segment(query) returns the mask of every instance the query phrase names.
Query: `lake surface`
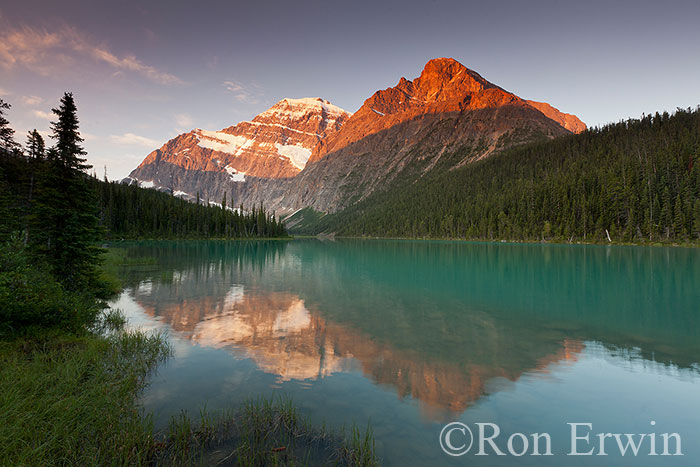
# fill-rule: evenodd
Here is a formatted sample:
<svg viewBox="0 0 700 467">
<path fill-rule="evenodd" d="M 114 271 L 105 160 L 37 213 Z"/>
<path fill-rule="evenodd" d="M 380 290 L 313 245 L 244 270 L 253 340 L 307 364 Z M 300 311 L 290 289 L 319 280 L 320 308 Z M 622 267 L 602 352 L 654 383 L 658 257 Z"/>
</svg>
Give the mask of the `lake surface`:
<svg viewBox="0 0 700 467">
<path fill-rule="evenodd" d="M 370 240 L 225 242 L 146 242 L 127 245 L 130 257 L 143 258 L 146 263 L 123 270 L 126 290 L 112 305 L 124 310 L 133 325 L 168 331 L 176 355 L 158 369 L 141 400 L 146 410 L 154 413 L 157 428 L 165 426 L 170 416 L 184 409 L 196 416 L 202 407 L 215 411 L 259 396 L 288 395 L 314 421 L 332 426 L 372 424 L 379 456 L 386 465 L 700 465 L 700 250 L 681 248 L 581 246 Z M 496 423 L 502 432 L 494 442 L 507 456 L 498 456 L 486 443 L 486 456 L 475 456 L 477 444 L 462 458 L 445 455 L 438 440 L 444 425 L 455 420 L 466 424 L 477 436 L 477 423 Z M 590 443 L 578 441 L 577 451 L 599 450 L 597 433 L 646 434 L 638 456 L 620 454 L 615 438 L 605 440 L 606 456 L 567 456 L 571 449 L 571 423 L 590 423 L 592 428 L 578 427 L 578 436 L 590 435 Z M 507 450 L 507 438 L 514 433 L 549 433 L 553 455 L 513 457 Z M 663 453 L 662 433 L 679 433 L 683 456 L 649 456 L 651 433 L 656 433 L 656 453 Z M 457 433 L 451 439 L 456 447 L 468 441 Z M 522 450 L 522 439 L 514 437 L 514 452 Z M 674 437 L 668 440 L 669 453 L 676 452 Z"/>
</svg>

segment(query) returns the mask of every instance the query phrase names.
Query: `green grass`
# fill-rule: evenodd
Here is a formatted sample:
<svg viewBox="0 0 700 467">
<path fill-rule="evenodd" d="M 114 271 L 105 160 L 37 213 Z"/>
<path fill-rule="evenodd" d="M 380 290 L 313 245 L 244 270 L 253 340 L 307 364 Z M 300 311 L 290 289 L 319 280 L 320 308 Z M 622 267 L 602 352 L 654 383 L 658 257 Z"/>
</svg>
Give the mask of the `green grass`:
<svg viewBox="0 0 700 467">
<path fill-rule="evenodd" d="M 125 329 L 126 319 L 121 312 L 109 310 L 103 313 L 87 333 L 76 335 L 53 329 L 0 342 L 0 465 L 27 466 L 60 465 L 234 465 L 255 466 L 278 465 L 378 465 L 371 430 L 352 429 L 350 436 L 315 427 L 298 411 L 289 399 L 259 399 L 215 415 L 202 408 L 197 424 L 185 411 L 173 418 L 165 432 L 154 433 L 151 415 L 143 412 L 138 403 L 138 396 L 150 373 L 171 354 L 165 335 Z"/>
<path fill-rule="evenodd" d="M 159 451 L 156 455 L 156 464 L 177 465 L 229 465 L 233 466 L 304 465 L 372 466 L 380 464 L 375 452 L 371 427 L 363 431 L 354 426 L 349 437 L 343 431 L 334 431 L 312 425 L 307 418 L 302 416 L 290 399 L 282 397 L 277 399 L 261 398 L 249 401 L 236 411 L 229 409 L 213 416 L 203 408 L 200 412 L 200 421 L 196 425 L 184 411 L 171 419 L 165 439 L 158 443 Z"/>
<path fill-rule="evenodd" d="M 152 457 L 153 441 L 151 418 L 140 412 L 137 403 L 138 392 L 145 385 L 147 375 L 157 364 L 168 356 L 170 348 L 162 335 L 123 330 L 124 319 L 120 314 L 112 312 L 105 314 L 97 327 L 106 334 L 67 335 L 58 331 L 48 331 L 42 335 L 27 336 L 0 343 L 0 465 L 143 465 Z"/>
</svg>

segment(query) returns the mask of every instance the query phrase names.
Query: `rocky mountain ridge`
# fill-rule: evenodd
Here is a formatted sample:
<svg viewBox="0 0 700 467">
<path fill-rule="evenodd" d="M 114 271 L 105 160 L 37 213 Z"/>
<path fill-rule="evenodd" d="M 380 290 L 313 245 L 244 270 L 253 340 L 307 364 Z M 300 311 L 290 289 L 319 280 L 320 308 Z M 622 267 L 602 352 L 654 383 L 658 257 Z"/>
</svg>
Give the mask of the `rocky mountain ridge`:
<svg viewBox="0 0 700 467">
<path fill-rule="evenodd" d="M 246 182 L 246 176 L 272 179 L 293 177 L 304 168 L 313 150 L 321 139 L 337 131 L 351 114 L 319 98 L 299 99 L 284 99 L 250 121 L 244 121 L 218 131 L 198 129 L 177 136 L 149 154 L 129 178 L 143 185 L 171 189 L 175 192 L 183 193 L 179 174 L 171 173 L 171 179 L 164 178 L 158 169 L 163 166 L 175 166 L 187 173 L 208 172 L 227 174 L 230 182 Z M 201 192 L 207 192 L 205 187 Z"/>
<path fill-rule="evenodd" d="M 236 205 L 248 206 L 261 203 L 281 214 L 290 213 L 307 206 L 325 212 L 337 211 L 377 190 L 386 189 L 399 181 L 409 182 L 433 170 L 448 170 L 485 157 L 511 146 L 543 138 L 552 138 L 582 131 L 586 126 L 577 117 L 561 112 L 549 104 L 525 100 L 489 82 L 480 75 L 453 59 L 442 58 L 429 61 L 418 78 L 412 81 L 401 78 L 396 86 L 377 91 L 353 115 L 319 98 L 284 99 L 251 120 L 216 132 L 197 130 L 178 136 L 150 154 L 128 178 L 143 185 L 168 189 L 177 194 L 191 197 L 198 192 L 203 199 L 220 200 L 226 192 Z"/>
</svg>

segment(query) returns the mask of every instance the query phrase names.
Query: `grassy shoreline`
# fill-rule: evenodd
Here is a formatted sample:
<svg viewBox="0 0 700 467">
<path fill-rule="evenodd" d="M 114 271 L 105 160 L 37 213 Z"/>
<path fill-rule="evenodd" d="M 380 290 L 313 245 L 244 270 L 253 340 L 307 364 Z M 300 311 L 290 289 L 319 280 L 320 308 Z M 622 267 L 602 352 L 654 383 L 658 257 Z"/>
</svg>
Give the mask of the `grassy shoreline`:
<svg viewBox="0 0 700 467">
<path fill-rule="evenodd" d="M 120 313 L 111 310 L 104 314 L 94 331 L 80 336 L 57 332 L 49 332 L 0 341 L 0 465 L 259 465 L 378 465 L 371 428 L 363 431 L 353 427 L 350 435 L 313 426 L 288 399 L 250 401 L 241 407 L 214 414 L 201 410 L 197 422 L 185 412 L 172 418 L 166 431 L 154 432 L 152 417 L 139 406 L 138 395 L 147 384 L 148 376 L 172 353 L 164 335 L 124 329 L 125 320 Z"/>
<path fill-rule="evenodd" d="M 117 313 L 110 311 L 103 314 L 96 327 L 81 335 L 52 330 L 0 341 L 0 465 L 109 465 L 144 464 L 150 455 L 153 443 L 151 418 L 139 410 L 137 397 L 151 371 L 170 354 L 170 349 L 163 335 L 123 330 L 124 318 Z"/>
<path fill-rule="evenodd" d="M 313 426 L 289 400 L 259 400 L 216 414 L 201 411 L 197 421 L 185 412 L 172 419 L 167 430 L 155 433 L 151 414 L 141 408 L 139 397 L 153 371 L 173 353 L 166 335 L 127 328 L 125 318 L 121 311 L 103 308 L 89 326 L 70 330 L 59 327 L 30 327 L 20 332 L 0 334 L 0 465 L 234 465 L 378 465 L 370 427 L 363 431 L 353 428 L 349 435 Z M 106 250 L 99 278 L 114 294 L 122 288 L 117 272 L 120 267 L 144 263 L 143 258 L 135 262 L 119 247 Z"/>
</svg>

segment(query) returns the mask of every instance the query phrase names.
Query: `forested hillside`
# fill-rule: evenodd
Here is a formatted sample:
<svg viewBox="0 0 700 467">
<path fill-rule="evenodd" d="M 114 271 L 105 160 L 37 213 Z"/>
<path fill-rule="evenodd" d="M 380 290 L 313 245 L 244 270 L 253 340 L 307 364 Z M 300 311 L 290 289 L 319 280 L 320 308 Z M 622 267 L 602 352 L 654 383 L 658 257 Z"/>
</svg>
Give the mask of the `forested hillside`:
<svg viewBox="0 0 700 467">
<path fill-rule="evenodd" d="M 203 201 L 192 203 L 163 192 L 115 182 L 102 181 L 84 175 L 93 194 L 94 212 L 103 228 L 107 239 L 124 238 L 177 238 L 278 237 L 287 235 L 284 225 L 262 207 L 232 209 L 231 205 L 224 199 L 221 204 L 213 204 Z M 44 169 L 45 160 L 5 154 L 0 157 L 0 175 L 2 179 L 0 198 L 0 213 L 8 212 L 1 227 L 5 234 L 24 229 L 37 196 L 36 181 Z"/>
<path fill-rule="evenodd" d="M 220 204 L 212 204 L 200 200 L 196 203 L 192 203 L 163 192 L 115 182 L 100 181 L 93 179 L 98 195 L 100 210 L 99 216 L 112 238 L 117 236 L 158 238 L 177 237 L 215 237 L 219 238 L 238 237 L 281 237 L 287 235 L 284 223 L 278 221 L 274 215 L 270 214 L 261 206 L 232 209 L 231 203 L 227 203 L 225 195 Z"/>
<path fill-rule="evenodd" d="M 588 130 L 580 134 L 516 148 L 478 163 L 434 176 L 428 175 L 416 183 L 408 184 L 375 194 L 341 212 L 305 222 L 296 217 L 296 232 L 303 233 L 334 232 L 341 235 L 368 236 L 448 238 L 495 240 L 620 241 L 646 242 L 665 241 L 696 241 L 700 236 L 700 108 L 647 116 Z"/>
</svg>

